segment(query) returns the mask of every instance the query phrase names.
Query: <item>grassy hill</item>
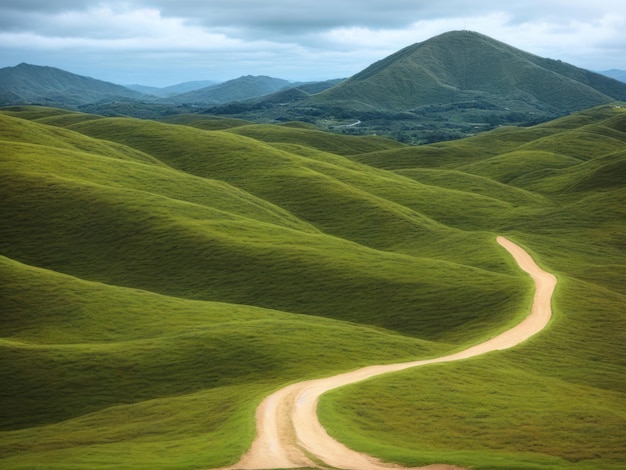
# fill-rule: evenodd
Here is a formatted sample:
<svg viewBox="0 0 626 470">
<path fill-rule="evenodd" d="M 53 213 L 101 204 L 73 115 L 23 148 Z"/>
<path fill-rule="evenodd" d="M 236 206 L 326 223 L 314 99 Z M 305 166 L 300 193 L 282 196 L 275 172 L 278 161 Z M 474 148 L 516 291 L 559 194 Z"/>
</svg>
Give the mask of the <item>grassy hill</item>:
<svg viewBox="0 0 626 470">
<path fill-rule="evenodd" d="M 373 364 L 437 356 L 479 341 L 515 324 L 526 312 L 532 294 L 531 283 L 495 241 L 496 234 L 511 237 L 532 252 L 542 266 L 560 277 L 550 329 L 517 349 L 457 364 L 440 365 L 381 378 L 337 391 L 322 399 L 321 410 L 326 429 L 354 447 L 406 465 L 447 462 L 479 468 L 617 469 L 624 463 L 624 350 L 626 313 L 624 306 L 626 191 L 621 173 L 626 155 L 626 114 L 622 108 L 604 106 L 535 127 L 499 129 L 467 140 L 410 148 L 384 138 L 339 136 L 296 123 L 274 126 L 195 116 L 171 117 L 171 123 L 114 118 L 36 107 L 6 108 L 0 111 L 1 187 L 0 258 L 1 291 L 0 356 L 4 399 L 0 408 L 0 460 L 2 468 L 212 468 L 235 462 L 254 437 L 254 409 L 265 395 L 287 383 Z"/>
<path fill-rule="evenodd" d="M 415 150 L 409 160 L 409 150 L 396 151 L 399 161 L 394 161 L 394 151 L 375 155 L 378 166 L 401 167 L 395 172 L 447 188 L 482 191 L 500 188 L 499 184 L 481 184 L 487 176 L 522 191 L 544 196 L 559 205 L 512 216 L 504 230 L 516 230 L 536 252 L 540 260 L 559 274 L 559 285 L 554 306 L 557 313 L 548 333 L 501 355 L 456 365 L 444 371 L 437 367 L 411 371 L 336 391 L 322 401 L 323 422 L 338 436 L 358 449 L 377 449 L 378 455 L 413 466 L 431 461 L 433 453 L 447 448 L 452 456 L 478 468 L 601 468 L 611 468 L 624 459 L 610 450 L 625 433 L 620 427 L 625 415 L 615 408 L 609 413 L 602 403 L 624 404 L 624 351 L 598 346 L 624 342 L 624 246 L 625 197 L 623 171 L 626 115 L 621 108 L 603 107 L 534 128 L 529 131 L 510 129 L 488 133 L 478 137 Z M 510 402 L 519 403 L 519 392 L 528 400 L 525 406 L 511 410 Z M 428 452 L 409 450 L 417 439 Z M 415 384 L 428 384 L 423 391 L 415 392 Z M 517 141 L 518 151 L 511 151 L 511 141 Z M 538 458 L 526 459 L 530 448 Z M 437 169 L 437 156 L 441 156 L 441 169 Z M 533 389 L 532 397 L 520 390 Z M 505 153 L 493 156 L 494 149 Z M 450 427 L 441 427 L 442 419 Z"/>
</svg>

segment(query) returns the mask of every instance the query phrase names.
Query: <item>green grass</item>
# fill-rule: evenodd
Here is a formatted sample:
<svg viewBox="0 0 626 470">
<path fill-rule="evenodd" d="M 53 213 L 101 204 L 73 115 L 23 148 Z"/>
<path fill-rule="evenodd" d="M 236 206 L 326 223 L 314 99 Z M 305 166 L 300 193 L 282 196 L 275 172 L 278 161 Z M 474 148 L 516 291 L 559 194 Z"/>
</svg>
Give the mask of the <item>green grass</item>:
<svg viewBox="0 0 626 470">
<path fill-rule="evenodd" d="M 420 371 L 406 372 L 395 377 L 334 392 L 324 399 L 320 412 L 323 423 L 333 422 L 332 430 L 341 429 L 340 437 L 359 435 L 345 444 L 363 451 L 375 448 L 381 457 L 399 462 L 409 467 L 442 462 L 438 459 L 478 468 L 525 468 L 531 453 L 537 468 L 619 468 L 623 463 L 621 450 L 624 414 L 606 409 L 607 404 L 618 410 L 623 402 L 622 394 L 574 384 L 521 369 L 516 363 L 492 358 L 483 359 L 444 367 L 430 367 Z M 335 416 L 351 416 L 347 422 L 338 421 Z M 454 455 L 454 460 L 444 456 L 448 453 Z M 533 400 L 528 400 L 531 389 Z"/>
<path fill-rule="evenodd" d="M 563 468 L 615 469 L 623 467 L 624 409 L 624 366 L 626 358 L 623 348 L 614 347 L 626 341 L 625 294 L 601 285 L 603 280 L 620 274 L 608 265 L 594 283 L 575 280 L 560 274 L 554 305 L 558 308 L 548 330 L 511 351 L 452 365 L 431 366 L 340 389 L 323 397 L 320 412 L 323 424 L 343 441 L 358 449 L 376 452 L 380 457 L 412 466 L 444 461 L 479 468 Z M 544 238 L 541 253 L 564 251 L 563 245 L 551 240 L 552 246 Z M 558 266 L 558 257 L 551 257 L 549 264 Z M 535 457 L 529 460 L 528 452 L 534 453 Z"/>
<path fill-rule="evenodd" d="M 611 153 L 616 148 L 606 145 L 597 148 L 600 152 L 577 164 L 529 175 L 513 180 L 525 188 L 551 195 L 559 206 L 547 204 L 542 208 L 512 215 L 503 230 L 515 228 L 515 238 L 524 240 L 541 263 L 560 277 L 554 302 L 555 316 L 548 330 L 522 346 L 500 354 L 452 365 L 431 366 L 343 388 L 324 396 L 321 403 L 322 422 L 333 434 L 354 447 L 406 465 L 447 462 L 480 468 L 562 468 L 617 469 L 623 466 L 624 415 L 625 359 L 624 348 L 616 347 L 626 340 L 624 274 L 625 226 L 623 178 L 604 167 L 621 162 L 621 153 Z M 459 184 L 467 188 L 467 176 L 455 181 L 450 173 L 419 169 L 400 171 L 417 179 L 437 178 L 438 183 L 450 187 Z M 513 164 L 503 156 L 497 158 L 507 165 Z"/>
<path fill-rule="evenodd" d="M 359 325 L 239 305 L 192 301 L 86 281 L 2 258 L 2 295 L 11 316 L 3 318 L 2 363 L 4 391 L 11 399 L 3 402 L 3 438 L 0 452 L 4 465 L 27 468 L 35 462 L 50 462 L 51 467 L 131 468 L 161 465 L 167 468 L 194 468 L 205 465 L 224 465 L 242 453 L 254 433 L 253 411 L 260 398 L 283 383 L 365 365 L 371 360 L 383 362 L 420 355 L 433 355 L 443 351 L 442 346 Z M 165 458 L 163 444 L 175 454 Z M 312 346 L 302 350 L 303 342 Z"/>
<path fill-rule="evenodd" d="M 290 126 L 282 126 L 257 124 L 237 127 L 231 130 L 234 134 L 250 137 L 267 143 L 289 143 L 301 145 L 346 156 L 356 154 L 405 147 L 401 144 L 388 138 L 372 136 L 357 137 L 353 136 L 343 136 L 320 131 L 315 129 Z"/>
<path fill-rule="evenodd" d="M 210 115 L 200 114 L 178 114 L 176 115 L 162 118 L 158 120 L 163 123 L 186 125 L 207 130 L 221 130 L 230 129 L 235 127 L 251 125 L 251 122 L 240 119 L 218 117 Z"/>
<path fill-rule="evenodd" d="M 286 384 L 372 364 L 438 356 L 482 340 L 513 325 L 527 313 L 533 284 L 494 239 L 502 234 L 523 245 L 559 282 L 553 303 L 555 316 L 547 330 L 517 348 L 466 361 L 411 370 L 340 389 L 321 398 L 321 417 L 329 432 L 357 449 L 406 465 L 447 462 L 486 469 L 618 469 L 625 462 L 624 357 L 626 249 L 626 192 L 622 175 L 625 139 L 624 110 L 606 106 L 531 128 L 505 128 L 460 141 L 414 148 L 389 145 L 388 141 L 327 135 L 299 124 L 275 127 L 188 117 L 165 123 L 88 115 L 35 107 L 11 108 L 0 112 L 0 269 L 3 312 L 0 322 L 0 380 L 3 385 L 0 426 L 0 463 L 4 469 L 210 468 L 236 462 L 254 436 L 254 410 L 264 396 Z"/>
</svg>

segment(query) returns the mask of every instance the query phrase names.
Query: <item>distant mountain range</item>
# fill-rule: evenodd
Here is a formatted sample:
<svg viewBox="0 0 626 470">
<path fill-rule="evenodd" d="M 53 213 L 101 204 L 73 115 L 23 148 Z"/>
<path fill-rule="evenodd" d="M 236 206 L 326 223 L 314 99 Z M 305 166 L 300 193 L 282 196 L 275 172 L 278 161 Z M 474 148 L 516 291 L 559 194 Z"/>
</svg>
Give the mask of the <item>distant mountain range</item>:
<svg viewBox="0 0 626 470">
<path fill-rule="evenodd" d="M 599 72 L 606 76 L 610 77 L 623 82 L 626 82 L 626 70 L 613 69 Z"/>
<path fill-rule="evenodd" d="M 137 84 L 129 85 L 125 85 L 126 87 L 139 92 L 158 97 L 164 98 L 181 94 L 207 87 L 219 84 L 221 82 L 208 80 L 202 80 L 200 81 L 193 81 L 185 82 L 165 87 L 153 87 Z"/>
<path fill-rule="evenodd" d="M 208 82 L 189 82 L 161 89 L 134 85 L 126 87 L 72 74 L 58 69 L 24 64 L 0 70 L 0 105 L 39 104 L 76 109 L 99 114 L 152 118 L 186 112 L 204 112 L 264 122 L 300 120 L 311 123 L 323 129 L 341 129 L 342 133 L 387 134 L 405 142 L 420 143 L 457 138 L 504 124 L 532 124 L 598 105 L 626 100 L 626 83 L 622 82 L 623 72 L 616 70 L 598 73 L 582 69 L 557 60 L 542 58 L 475 32 L 453 31 L 407 47 L 375 63 L 348 79 L 306 83 L 294 83 L 280 78 L 248 75 L 222 83 Z"/>
<path fill-rule="evenodd" d="M 320 92 L 336 84 L 342 80 L 318 82 L 292 82 L 283 79 L 266 76 L 244 76 L 221 83 L 216 81 L 190 81 L 162 88 L 152 87 L 135 84 L 123 86 L 86 77 L 48 66 L 39 66 L 22 63 L 17 66 L 0 69 L 0 106 L 24 104 L 38 104 L 65 107 L 72 109 L 97 103 L 106 107 L 105 103 L 114 101 L 152 103 L 162 106 L 186 104 L 208 106 L 237 101 L 253 99 L 298 86 L 312 93 Z"/>
<path fill-rule="evenodd" d="M 290 87 L 291 83 L 287 80 L 265 76 L 256 76 L 249 75 L 234 79 L 226 82 L 194 90 L 168 98 L 167 101 L 179 104 L 185 103 L 202 104 L 219 104 L 233 101 L 244 100 L 270 94 L 282 89 Z"/>
</svg>

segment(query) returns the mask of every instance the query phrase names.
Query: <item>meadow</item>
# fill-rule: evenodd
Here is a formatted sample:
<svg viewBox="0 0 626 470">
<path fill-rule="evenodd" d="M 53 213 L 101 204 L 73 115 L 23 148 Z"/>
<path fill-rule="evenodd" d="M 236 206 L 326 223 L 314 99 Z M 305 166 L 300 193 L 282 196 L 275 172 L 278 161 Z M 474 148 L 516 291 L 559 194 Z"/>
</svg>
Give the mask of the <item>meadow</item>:
<svg viewBox="0 0 626 470">
<path fill-rule="evenodd" d="M 408 466 L 447 462 L 479 469 L 619 469 L 626 463 L 625 361 L 626 319 L 626 179 L 626 110 L 609 104 L 530 128 L 504 127 L 463 140 L 412 147 L 379 136 L 359 137 L 324 133 L 305 124 L 262 125 L 236 120 L 183 115 L 165 122 L 99 116 L 39 107 L 17 107 L 0 109 L 1 206 L 0 249 L 2 316 L 0 327 L 2 402 L 0 413 L 0 467 L 10 469 L 176 469 L 213 468 L 234 463 L 253 441 L 255 408 L 266 395 L 286 384 L 375 364 L 436 357 L 485 339 L 517 323 L 528 311 L 533 285 L 495 241 L 501 234 L 524 246 L 543 268 L 559 276 L 552 321 L 546 331 L 517 348 L 453 364 L 441 364 L 382 377 L 334 391 L 321 399 L 320 417 L 330 433 L 353 448 Z"/>
</svg>

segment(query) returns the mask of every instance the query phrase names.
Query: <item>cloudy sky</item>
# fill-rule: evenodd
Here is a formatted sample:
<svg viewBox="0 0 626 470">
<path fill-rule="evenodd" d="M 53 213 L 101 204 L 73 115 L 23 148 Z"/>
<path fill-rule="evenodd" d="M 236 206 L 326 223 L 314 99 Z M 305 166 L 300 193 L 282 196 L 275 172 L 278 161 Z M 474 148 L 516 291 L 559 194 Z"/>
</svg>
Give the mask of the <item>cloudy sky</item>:
<svg viewBox="0 0 626 470">
<path fill-rule="evenodd" d="M 267 75 L 294 80 L 317 80 L 350 76 L 376 61 L 404 47 L 450 30 L 473 30 L 537 55 L 558 59 L 592 70 L 626 69 L 626 7 L 623 0 L 531 0 L 519 1 L 485 0 L 128 0 L 0 0 L 0 67 L 14 66 L 22 62 L 57 67 L 71 72 L 117 83 L 162 86 L 193 80 L 226 80 L 244 75 Z"/>
</svg>

